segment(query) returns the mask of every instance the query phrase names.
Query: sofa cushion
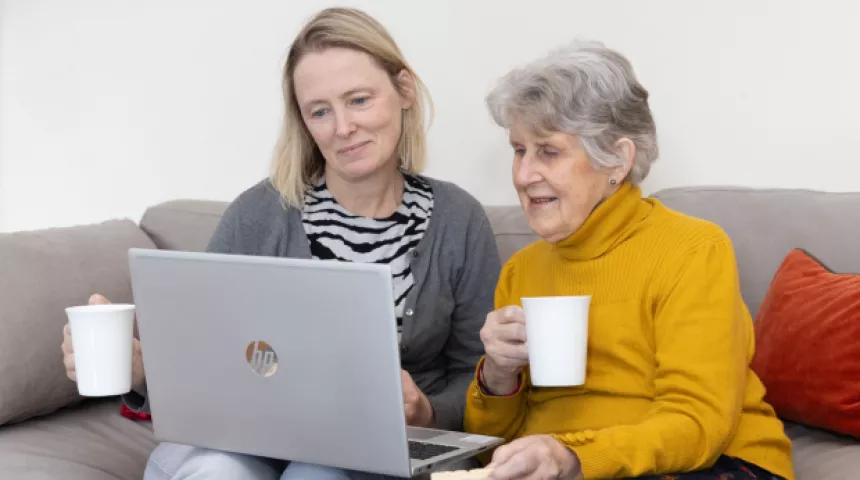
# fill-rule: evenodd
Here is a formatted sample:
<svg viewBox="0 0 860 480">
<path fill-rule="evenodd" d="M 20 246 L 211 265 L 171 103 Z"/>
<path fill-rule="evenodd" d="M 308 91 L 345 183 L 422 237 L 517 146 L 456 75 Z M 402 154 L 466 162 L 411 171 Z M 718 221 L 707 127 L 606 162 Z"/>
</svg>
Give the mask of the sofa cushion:
<svg viewBox="0 0 860 480">
<path fill-rule="evenodd" d="M 825 431 L 789 422 L 786 426 L 786 433 L 792 441 L 793 455 L 796 476 L 797 480 L 844 480 L 857 478 L 860 471 L 860 443 L 847 436 L 842 436 Z"/>
<path fill-rule="evenodd" d="M 751 367 L 761 379 L 767 390 L 766 399 L 783 419 L 823 428 L 860 438 L 860 385 L 857 381 L 860 377 L 860 275 L 833 273 L 804 251 L 793 249 L 779 268 L 758 313 L 755 323 L 756 351 Z"/>
<path fill-rule="evenodd" d="M 131 247 L 154 248 L 153 242 L 130 220 L 114 220 L 94 225 L 0 234 L 0 355 L 0 425 L 24 420 L 50 412 L 78 400 L 76 385 L 66 377 L 61 348 L 63 326 L 67 320 L 64 308 L 72 305 L 85 304 L 92 293 L 99 292 L 115 302 L 132 302 L 128 268 L 127 250 Z"/>
<path fill-rule="evenodd" d="M 229 204 L 225 202 L 198 200 L 174 200 L 152 206 L 146 210 L 140 222 L 140 226 L 153 240 L 159 249 L 191 251 L 200 252 L 205 250 L 213 233 L 225 210 Z"/>
<path fill-rule="evenodd" d="M 33 479 L 95 480 L 138 480 L 142 478 L 146 462 L 156 443 L 149 423 L 132 421 L 121 416 L 119 401 L 112 400 L 88 401 L 75 407 L 68 408 L 56 413 L 26 422 L 0 428 L 0 478 L 24 480 Z"/>
<path fill-rule="evenodd" d="M 738 263 L 743 297 L 753 316 L 755 316 L 775 272 L 789 251 L 798 247 L 810 252 L 835 271 L 860 272 L 860 251 L 854 239 L 860 237 L 860 193 L 823 192 L 793 189 L 756 189 L 740 187 L 687 187 L 669 189 L 653 193 L 652 197 L 660 199 L 669 208 L 716 223 L 722 227 L 732 239 Z"/>
</svg>

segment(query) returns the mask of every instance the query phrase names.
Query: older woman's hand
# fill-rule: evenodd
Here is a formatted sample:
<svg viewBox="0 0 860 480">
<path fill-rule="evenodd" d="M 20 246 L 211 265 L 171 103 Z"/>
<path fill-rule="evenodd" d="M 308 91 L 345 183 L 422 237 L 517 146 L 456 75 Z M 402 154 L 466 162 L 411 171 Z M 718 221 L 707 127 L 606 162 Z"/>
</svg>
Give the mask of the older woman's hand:
<svg viewBox="0 0 860 480">
<path fill-rule="evenodd" d="M 521 438 L 499 448 L 495 451 L 488 468 L 491 472 L 489 479 L 496 480 L 531 479 L 536 480 L 576 480 L 582 478 L 581 466 L 578 458 L 574 452 L 549 435 L 533 435 Z"/>
<path fill-rule="evenodd" d="M 481 372 L 483 386 L 493 394 L 500 395 L 506 395 L 516 390 L 518 382 L 518 375 L 528 363 L 528 348 L 526 342 L 525 316 L 521 306 L 508 306 L 488 314 L 485 324 L 480 333 L 481 338 L 485 347 L 486 356 Z"/>
</svg>

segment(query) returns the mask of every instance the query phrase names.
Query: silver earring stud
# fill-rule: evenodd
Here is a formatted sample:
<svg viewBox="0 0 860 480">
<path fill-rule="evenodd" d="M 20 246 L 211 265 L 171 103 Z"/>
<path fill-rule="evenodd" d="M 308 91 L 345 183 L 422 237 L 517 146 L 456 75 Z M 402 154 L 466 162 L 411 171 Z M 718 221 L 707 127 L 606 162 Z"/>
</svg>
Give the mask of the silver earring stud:
<svg viewBox="0 0 860 480">
<path fill-rule="evenodd" d="M 613 178 L 609 178 L 611 179 L 609 181 L 610 185 L 614 185 L 616 184 L 616 180 Z"/>
</svg>

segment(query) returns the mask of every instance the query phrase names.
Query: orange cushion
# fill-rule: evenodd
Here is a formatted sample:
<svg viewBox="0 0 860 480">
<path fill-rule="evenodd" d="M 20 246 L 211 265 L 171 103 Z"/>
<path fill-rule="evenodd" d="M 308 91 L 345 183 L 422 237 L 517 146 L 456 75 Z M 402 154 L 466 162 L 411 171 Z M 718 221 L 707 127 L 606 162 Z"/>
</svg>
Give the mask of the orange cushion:
<svg viewBox="0 0 860 480">
<path fill-rule="evenodd" d="M 803 250 L 793 250 L 787 256 L 775 275 L 755 320 L 756 350 L 752 367 L 767 389 L 766 399 L 783 419 L 845 434 L 860 438 L 860 275 L 833 273 Z"/>
</svg>

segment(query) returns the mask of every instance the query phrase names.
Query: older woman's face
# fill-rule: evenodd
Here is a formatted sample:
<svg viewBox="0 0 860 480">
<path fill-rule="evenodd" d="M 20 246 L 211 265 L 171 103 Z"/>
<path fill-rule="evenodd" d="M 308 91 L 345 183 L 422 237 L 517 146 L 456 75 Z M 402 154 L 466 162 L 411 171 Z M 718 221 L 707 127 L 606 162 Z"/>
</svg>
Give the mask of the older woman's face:
<svg viewBox="0 0 860 480">
<path fill-rule="evenodd" d="M 561 241 L 578 230 L 598 203 L 615 189 L 609 184 L 610 175 L 594 168 L 578 137 L 564 133 L 554 132 L 539 135 L 515 123 L 510 130 L 510 142 L 514 149 L 513 180 L 523 209 L 529 221 L 530 226 L 537 234 L 550 243 Z"/>
</svg>

